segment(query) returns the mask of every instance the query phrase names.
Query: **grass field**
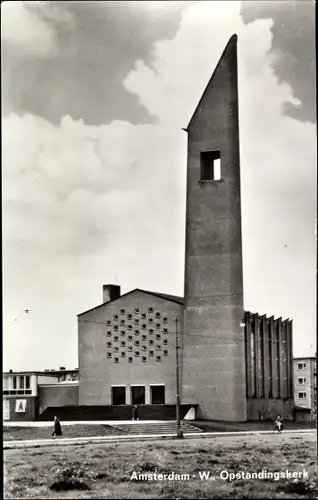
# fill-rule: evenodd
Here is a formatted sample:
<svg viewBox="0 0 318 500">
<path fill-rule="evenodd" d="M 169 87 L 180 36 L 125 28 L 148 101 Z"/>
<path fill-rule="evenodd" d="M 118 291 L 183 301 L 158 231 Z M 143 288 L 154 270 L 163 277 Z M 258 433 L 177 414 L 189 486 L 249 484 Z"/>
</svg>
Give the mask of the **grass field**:
<svg viewBox="0 0 318 500">
<path fill-rule="evenodd" d="M 119 430 L 114 427 L 102 424 L 88 425 L 90 424 L 79 424 L 75 425 L 68 425 L 62 426 L 63 436 L 69 438 L 102 436 L 119 435 L 126 434 Z M 3 441 L 21 440 L 44 439 L 52 439 L 53 424 L 51 427 L 3 427 Z"/>
<path fill-rule="evenodd" d="M 124 499 L 183 498 L 187 499 L 202 498 L 317 498 L 316 457 L 316 436 L 312 434 L 273 435 L 230 437 L 218 437 L 201 439 L 146 442 L 135 442 L 116 444 L 87 445 L 14 450 L 4 450 L 5 498 L 101 498 Z M 222 470 L 234 473 L 241 471 L 252 473 L 262 471 L 283 471 L 287 469 L 291 472 L 306 471 L 310 479 L 297 481 L 289 479 L 238 479 L 231 481 L 220 479 L 219 475 Z M 57 479 L 61 477 L 61 472 L 54 472 L 56 468 L 63 469 L 72 466 L 77 470 L 82 470 L 82 481 L 88 489 L 60 491 L 50 489 L 54 483 L 60 485 Z M 131 479 L 133 474 L 156 472 L 163 474 L 189 474 L 189 480 L 138 481 Z M 210 471 L 215 480 L 200 479 L 199 472 Z"/>
</svg>

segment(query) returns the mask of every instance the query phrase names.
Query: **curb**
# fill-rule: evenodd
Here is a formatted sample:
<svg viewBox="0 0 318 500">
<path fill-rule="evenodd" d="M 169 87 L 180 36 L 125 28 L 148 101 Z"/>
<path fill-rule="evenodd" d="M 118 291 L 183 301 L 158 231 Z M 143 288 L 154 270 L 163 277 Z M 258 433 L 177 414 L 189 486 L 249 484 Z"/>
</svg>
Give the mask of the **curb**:
<svg viewBox="0 0 318 500">
<path fill-rule="evenodd" d="M 174 434 L 165 434 L 161 435 L 131 435 L 99 437 L 100 436 L 92 437 L 70 438 L 36 440 L 14 441 L 3 441 L 3 449 L 40 448 L 38 447 L 60 446 L 90 444 L 96 444 L 115 443 L 124 442 L 145 441 L 168 440 L 177 440 L 176 435 Z M 223 432 L 189 433 L 184 433 L 184 437 L 188 439 L 202 439 L 221 436 L 228 437 L 256 435 L 270 435 L 274 433 L 271 429 L 267 431 L 245 431 Z M 302 430 L 286 430 L 281 434 L 316 434 L 316 429 L 304 429 Z"/>
</svg>

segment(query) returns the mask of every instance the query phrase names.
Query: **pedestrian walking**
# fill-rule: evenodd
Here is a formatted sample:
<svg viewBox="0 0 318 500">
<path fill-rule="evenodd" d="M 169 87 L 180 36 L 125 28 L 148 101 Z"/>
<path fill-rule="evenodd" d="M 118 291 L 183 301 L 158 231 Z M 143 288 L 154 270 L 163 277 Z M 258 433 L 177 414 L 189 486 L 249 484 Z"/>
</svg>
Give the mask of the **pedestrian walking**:
<svg viewBox="0 0 318 500">
<path fill-rule="evenodd" d="M 59 417 L 54 416 L 54 426 L 52 435 L 55 439 L 56 436 L 62 436 L 62 430 L 60 422 L 58 418 Z"/>
</svg>

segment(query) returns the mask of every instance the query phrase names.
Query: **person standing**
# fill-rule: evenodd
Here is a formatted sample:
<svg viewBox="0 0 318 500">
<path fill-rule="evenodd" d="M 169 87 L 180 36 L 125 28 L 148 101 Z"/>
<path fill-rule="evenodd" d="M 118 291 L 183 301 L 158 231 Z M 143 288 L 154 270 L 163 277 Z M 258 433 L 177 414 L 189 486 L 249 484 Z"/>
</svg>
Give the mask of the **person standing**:
<svg viewBox="0 0 318 500">
<path fill-rule="evenodd" d="M 54 426 L 52 435 L 53 437 L 60 436 L 58 437 L 62 436 L 62 430 L 60 422 L 58 418 L 59 417 L 54 416 Z"/>
<path fill-rule="evenodd" d="M 132 420 L 135 421 L 135 420 L 139 420 L 138 415 L 138 409 L 137 405 L 134 405 L 133 407 L 133 411 Z"/>
</svg>

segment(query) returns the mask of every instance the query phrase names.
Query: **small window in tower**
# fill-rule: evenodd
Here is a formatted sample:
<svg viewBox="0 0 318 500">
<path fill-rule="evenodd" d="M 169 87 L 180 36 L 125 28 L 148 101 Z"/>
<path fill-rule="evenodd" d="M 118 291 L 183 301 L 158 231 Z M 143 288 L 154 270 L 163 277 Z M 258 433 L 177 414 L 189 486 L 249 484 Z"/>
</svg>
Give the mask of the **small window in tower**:
<svg viewBox="0 0 318 500">
<path fill-rule="evenodd" d="M 168 350 L 165 350 L 163 351 L 165 356 L 169 355 L 168 354 Z"/>
<path fill-rule="evenodd" d="M 128 314 L 127 316 L 130 321 L 132 318 L 132 314 Z"/>
<path fill-rule="evenodd" d="M 125 324 L 125 320 L 123 318 L 121 321 L 122 326 L 123 325 Z"/>
<path fill-rule="evenodd" d="M 149 341 L 149 345 L 154 345 L 154 340 L 150 339 Z"/>
<path fill-rule="evenodd" d="M 160 345 L 156 345 L 156 349 L 157 351 L 161 350 L 161 346 Z"/>
<path fill-rule="evenodd" d="M 114 325 L 114 327 L 113 327 L 116 332 L 118 329 L 118 325 Z"/>
<path fill-rule="evenodd" d="M 143 345 L 142 348 L 143 351 L 146 351 L 147 350 L 147 346 L 145 345 Z"/>
<path fill-rule="evenodd" d="M 121 357 L 125 358 L 124 357 L 126 356 L 125 352 L 121 352 Z"/>
<path fill-rule="evenodd" d="M 112 346 L 111 342 L 107 342 L 107 347 L 109 348 L 113 347 Z"/>
<path fill-rule="evenodd" d="M 146 329 L 147 327 L 146 323 L 145 325 L 144 323 L 142 326 L 143 329 Z"/>
<path fill-rule="evenodd" d="M 156 361 L 159 362 L 161 361 L 161 356 L 156 356 Z"/>
<path fill-rule="evenodd" d="M 167 323 L 168 319 L 167 317 L 164 317 L 163 320 L 164 323 Z"/>
<path fill-rule="evenodd" d="M 128 325 L 128 329 L 131 330 L 132 330 L 132 325 Z"/>
<path fill-rule="evenodd" d="M 140 345 L 140 341 L 138 340 L 137 339 L 134 343 L 135 346 L 139 346 Z"/>
<path fill-rule="evenodd" d="M 147 336 L 146 335 L 142 335 L 141 339 L 144 341 L 148 340 L 147 339 Z"/>
<path fill-rule="evenodd" d="M 135 335 L 139 335 L 140 332 L 139 329 L 136 329 L 135 331 Z"/>
<path fill-rule="evenodd" d="M 163 344 L 166 345 L 168 344 L 168 340 L 167 339 L 163 339 Z"/>
<path fill-rule="evenodd" d="M 134 312 L 137 314 L 139 313 L 139 308 L 135 308 Z"/>
<path fill-rule="evenodd" d="M 125 347 L 125 341 L 121 341 L 121 346 L 124 347 Z"/>
<path fill-rule="evenodd" d="M 139 353 L 140 355 L 139 351 L 135 351 L 135 357 L 139 357 Z"/>
<path fill-rule="evenodd" d="M 152 350 L 149 351 L 149 356 L 153 356 L 154 355 L 154 351 Z"/>
<path fill-rule="evenodd" d="M 114 351 L 117 352 L 119 351 L 119 347 L 114 347 Z"/>
<path fill-rule="evenodd" d="M 161 336 L 160 338 L 160 334 L 156 334 L 156 339 L 159 340 L 160 340 Z"/>
<path fill-rule="evenodd" d="M 160 323 L 156 323 L 156 328 L 160 328 Z"/>
<path fill-rule="evenodd" d="M 114 341 L 117 342 L 119 338 L 118 336 L 114 336 Z"/>
<path fill-rule="evenodd" d="M 125 309 L 121 309 L 120 313 L 121 311 L 121 314 L 125 314 Z"/>
<path fill-rule="evenodd" d="M 113 316 L 113 318 L 116 322 L 118 319 L 118 315 L 117 314 Z"/>
<path fill-rule="evenodd" d="M 153 323 L 153 318 L 149 318 L 148 321 L 149 323 Z"/>
<path fill-rule="evenodd" d="M 150 330 L 149 328 L 149 333 L 152 334 L 153 334 L 154 330 L 151 328 Z"/>
<path fill-rule="evenodd" d="M 167 328 L 163 328 L 163 333 L 168 333 L 168 329 Z"/>
<path fill-rule="evenodd" d="M 139 319 L 135 319 L 135 324 L 139 324 Z"/>
<path fill-rule="evenodd" d="M 107 337 L 111 337 L 112 336 L 112 332 L 111 331 L 107 331 Z"/>
<path fill-rule="evenodd" d="M 110 352 L 108 352 L 107 355 L 108 358 L 111 358 L 112 357 L 112 353 Z"/>
<path fill-rule="evenodd" d="M 145 356 L 143 356 L 142 359 L 143 362 L 146 362 L 147 361 L 147 357 Z"/>
<path fill-rule="evenodd" d="M 126 333 L 123 329 L 121 332 L 121 336 L 125 336 L 125 332 Z"/>
<path fill-rule="evenodd" d="M 128 335 L 128 341 L 132 341 L 133 338 L 132 335 Z"/>
<path fill-rule="evenodd" d="M 119 361 L 119 360 L 116 356 L 114 359 L 115 364 L 116 363 L 120 362 Z"/>
<path fill-rule="evenodd" d="M 128 357 L 128 362 L 131 363 L 132 363 L 133 359 L 132 357 Z"/>
<path fill-rule="evenodd" d="M 107 325 L 111 325 L 111 320 L 107 320 Z"/>
<path fill-rule="evenodd" d="M 133 348 L 132 350 L 132 346 L 128 346 L 128 351 L 131 352 L 132 352 Z"/>
<path fill-rule="evenodd" d="M 148 312 L 150 313 L 154 313 L 152 312 L 154 311 L 152 307 L 150 307 L 149 309 L 148 307 Z"/>
<path fill-rule="evenodd" d="M 146 313 L 142 313 L 141 316 L 144 320 L 146 317 Z"/>
<path fill-rule="evenodd" d="M 200 156 L 201 166 L 201 181 L 212 181 L 212 180 L 216 181 L 221 180 L 221 159 L 220 150 L 212 151 L 201 152 Z"/>
<path fill-rule="evenodd" d="M 156 312 L 155 316 L 158 318 L 160 317 L 160 312 Z"/>
</svg>

